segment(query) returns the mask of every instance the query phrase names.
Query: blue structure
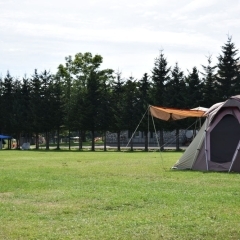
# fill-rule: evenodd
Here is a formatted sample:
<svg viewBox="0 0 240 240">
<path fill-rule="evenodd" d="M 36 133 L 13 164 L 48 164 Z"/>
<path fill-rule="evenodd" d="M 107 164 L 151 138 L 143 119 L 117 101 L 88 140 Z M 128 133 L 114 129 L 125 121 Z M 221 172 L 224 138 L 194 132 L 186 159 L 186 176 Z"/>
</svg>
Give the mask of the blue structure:
<svg viewBox="0 0 240 240">
<path fill-rule="evenodd" d="M 10 139 L 13 137 L 5 135 L 0 135 L 0 149 L 2 149 L 3 141 L 3 139 Z"/>
<path fill-rule="evenodd" d="M 13 137 L 5 135 L 0 135 L 0 139 L 9 139 Z"/>
</svg>

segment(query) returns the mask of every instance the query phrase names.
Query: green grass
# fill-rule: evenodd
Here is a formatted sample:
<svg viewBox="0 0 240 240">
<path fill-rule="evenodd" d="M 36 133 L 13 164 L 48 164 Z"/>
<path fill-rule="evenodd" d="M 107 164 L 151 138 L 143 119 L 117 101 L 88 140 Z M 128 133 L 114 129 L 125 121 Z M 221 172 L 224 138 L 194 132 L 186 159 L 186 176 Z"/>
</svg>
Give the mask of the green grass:
<svg viewBox="0 0 240 240">
<path fill-rule="evenodd" d="M 225 239 L 240 239 L 240 174 L 208 173 L 189 171 L 175 171 L 169 169 L 183 153 L 170 152 L 158 153 L 132 152 L 89 152 L 67 151 L 4 151 L 0 152 L 0 239 Z"/>
</svg>

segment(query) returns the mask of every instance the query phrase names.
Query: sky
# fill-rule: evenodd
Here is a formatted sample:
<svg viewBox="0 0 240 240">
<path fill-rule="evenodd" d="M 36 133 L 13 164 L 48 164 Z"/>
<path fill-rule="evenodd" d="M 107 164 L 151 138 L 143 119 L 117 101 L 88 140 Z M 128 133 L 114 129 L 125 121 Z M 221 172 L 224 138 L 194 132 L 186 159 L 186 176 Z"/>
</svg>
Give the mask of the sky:
<svg viewBox="0 0 240 240">
<path fill-rule="evenodd" d="M 202 72 L 202 65 L 207 65 L 207 57 L 211 55 L 213 64 L 217 63 L 217 58 L 221 52 L 221 47 L 227 42 L 228 36 L 232 36 L 232 41 L 238 50 L 240 46 L 240 0 L 132 0 L 84 0 L 70 0 L 66 1 L 60 0 L 0 0 L 0 77 L 4 77 L 8 70 L 13 77 L 20 78 L 26 75 L 31 76 L 36 68 L 40 72 L 46 70 L 56 74 L 58 65 L 65 63 L 65 57 L 79 53 L 90 52 L 94 55 L 99 53 L 103 58 L 102 69 L 109 68 L 122 73 L 123 78 L 133 77 L 139 79 L 146 73 L 151 74 L 156 59 L 162 50 L 168 62 L 168 66 L 172 67 L 177 63 L 183 72 L 191 71 L 195 65 Z"/>
</svg>

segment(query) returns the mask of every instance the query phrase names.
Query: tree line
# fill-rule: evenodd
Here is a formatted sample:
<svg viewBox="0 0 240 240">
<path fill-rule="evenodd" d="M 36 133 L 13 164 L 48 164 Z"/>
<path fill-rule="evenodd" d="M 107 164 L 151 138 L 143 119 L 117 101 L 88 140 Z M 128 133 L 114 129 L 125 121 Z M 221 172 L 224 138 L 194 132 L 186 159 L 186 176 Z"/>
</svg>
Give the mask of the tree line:
<svg viewBox="0 0 240 240">
<path fill-rule="evenodd" d="M 46 140 L 46 149 L 49 149 L 50 132 L 55 132 L 57 136 L 57 149 L 59 149 L 59 136 L 63 128 L 69 131 L 78 131 L 80 137 L 83 141 L 86 131 L 91 132 L 92 140 L 92 150 L 95 150 L 94 139 L 96 131 L 102 133 L 105 137 L 107 131 L 116 132 L 118 150 L 120 150 L 120 131 L 127 130 L 132 134 L 149 105 L 154 105 L 179 108 L 192 108 L 200 106 L 209 107 L 218 102 L 224 101 L 231 96 L 240 94 L 240 69 L 238 51 L 230 36 L 221 48 L 221 52 L 217 58 L 217 65 L 212 65 L 212 56 L 207 56 L 207 65 L 202 65 L 201 71 L 194 67 L 185 75 L 177 63 L 173 67 L 169 66 L 163 51 L 160 51 L 159 56 L 155 59 L 151 74 L 144 73 L 141 79 L 136 79 L 132 76 L 126 79 L 122 78 L 121 72 L 115 72 L 111 69 L 101 69 L 103 59 L 101 55 L 93 55 L 89 52 L 83 53 L 77 53 L 74 57 L 70 56 L 65 58 L 65 63 L 59 65 L 56 74 L 45 71 L 39 73 L 36 69 L 31 77 L 15 78 L 8 72 L 5 77 L 0 78 L 0 133 L 10 135 L 16 138 L 19 146 L 19 140 L 21 136 L 28 137 L 34 135 L 36 139 L 36 148 L 39 149 L 39 134 L 44 133 Z M 180 129 L 186 127 L 187 120 L 166 123 L 158 120 L 157 128 L 161 132 L 160 144 L 163 144 L 163 129 Z M 149 126 L 147 119 L 143 119 L 138 129 L 143 131 L 146 137 Z M 80 150 L 83 142 L 79 141 Z M 106 140 L 104 148 L 106 151 Z M 147 146 L 147 137 L 145 143 Z"/>
</svg>

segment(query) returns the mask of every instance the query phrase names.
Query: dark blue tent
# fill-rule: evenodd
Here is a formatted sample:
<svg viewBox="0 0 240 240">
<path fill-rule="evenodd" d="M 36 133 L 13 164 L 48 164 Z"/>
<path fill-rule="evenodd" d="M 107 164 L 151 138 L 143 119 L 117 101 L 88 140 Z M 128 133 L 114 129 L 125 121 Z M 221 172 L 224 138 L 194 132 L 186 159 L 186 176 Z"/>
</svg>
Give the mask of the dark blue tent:
<svg viewBox="0 0 240 240">
<path fill-rule="evenodd" d="M 2 149 L 2 145 L 5 144 L 4 138 L 5 139 L 10 139 L 13 137 L 5 135 L 0 135 L 0 149 Z"/>
</svg>

